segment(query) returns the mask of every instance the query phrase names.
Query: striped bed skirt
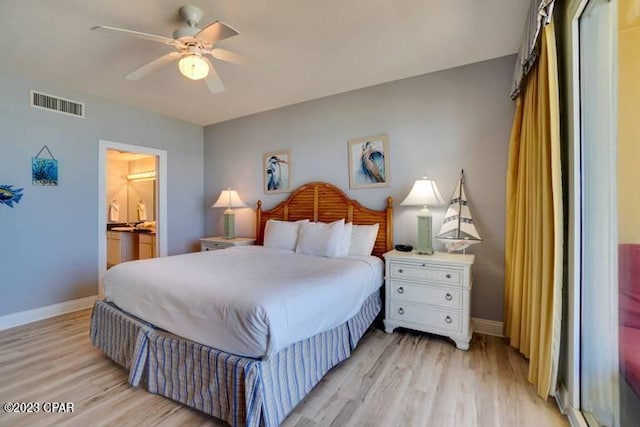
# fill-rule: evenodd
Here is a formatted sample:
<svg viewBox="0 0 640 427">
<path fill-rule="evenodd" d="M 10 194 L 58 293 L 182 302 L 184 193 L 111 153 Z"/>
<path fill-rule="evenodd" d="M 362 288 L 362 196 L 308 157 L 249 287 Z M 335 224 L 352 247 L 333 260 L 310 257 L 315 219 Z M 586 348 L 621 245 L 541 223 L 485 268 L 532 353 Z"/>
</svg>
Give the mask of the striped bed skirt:
<svg viewBox="0 0 640 427">
<path fill-rule="evenodd" d="M 348 358 L 355 347 L 381 310 L 381 294 L 377 291 L 368 297 L 357 314 L 342 325 L 291 345 L 266 360 L 243 357 L 223 352 L 169 333 L 139 319 L 104 301 L 97 301 L 94 306 L 90 329 L 91 342 L 118 364 L 129 370 L 129 383 L 134 386 L 143 385 L 152 393 L 159 394 L 223 420 L 234 426 L 278 426 L 331 368 Z"/>
</svg>

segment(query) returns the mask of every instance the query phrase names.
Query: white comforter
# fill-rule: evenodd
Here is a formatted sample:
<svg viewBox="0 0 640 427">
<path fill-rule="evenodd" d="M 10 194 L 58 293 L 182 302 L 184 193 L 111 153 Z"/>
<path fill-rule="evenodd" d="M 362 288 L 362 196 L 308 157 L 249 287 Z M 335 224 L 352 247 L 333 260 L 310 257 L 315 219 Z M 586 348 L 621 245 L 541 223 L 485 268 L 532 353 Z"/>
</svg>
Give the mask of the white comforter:
<svg viewBox="0 0 640 427">
<path fill-rule="evenodd" d="M 123 310 L 175 334 L 229 353 L 256 358 L 268 357 L 293 343 L 338 326 L 356 314 L 367 297 L 381 286 L 383 278 L 383 262 L 375 257 L 323 258 L 256 246 L 249 246 L 123 263 L 110 269 L 104 279 L 105 297 Z"/>
</svg>

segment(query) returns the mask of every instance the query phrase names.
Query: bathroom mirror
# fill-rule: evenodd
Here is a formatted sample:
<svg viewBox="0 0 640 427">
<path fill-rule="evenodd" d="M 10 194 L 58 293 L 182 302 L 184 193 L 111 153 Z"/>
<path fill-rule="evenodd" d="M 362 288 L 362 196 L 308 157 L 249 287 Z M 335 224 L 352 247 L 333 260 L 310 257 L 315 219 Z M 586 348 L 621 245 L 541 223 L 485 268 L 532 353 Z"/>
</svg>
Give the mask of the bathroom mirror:
<svg viewBox="0 0 640 427">
<path fill-rule="evenodd" d="M 107 150 L 106 176 L 107 180 L 107 223 L 138 223 L 142 221 L 156 221 L 156 216 L 155 208 L 156 204 L 156 182 L 155 177 L 156 157 L 137 153 L 122 152 L 114 150 Z M 144 209 L 138 208 L 144 205 Z"/>
<path fill-rule="evenodd" d="M 128 204 L 127 202 L 128 220 L 129 223 L 136 223 L 142 221 L 155 221 L 155 180 L 151 179 L 152 180 L 136 181 L 129 181 L 128 188 Z"/>
</svg>

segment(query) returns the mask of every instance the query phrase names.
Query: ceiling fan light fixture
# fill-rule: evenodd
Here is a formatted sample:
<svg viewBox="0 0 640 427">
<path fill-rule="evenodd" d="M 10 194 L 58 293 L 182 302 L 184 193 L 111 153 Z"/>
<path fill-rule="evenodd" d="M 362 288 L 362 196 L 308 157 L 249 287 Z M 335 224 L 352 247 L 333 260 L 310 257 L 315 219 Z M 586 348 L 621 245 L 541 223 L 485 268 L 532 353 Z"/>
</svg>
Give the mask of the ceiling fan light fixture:
<svg viewBox="0 0 640 427">
<path fill-rule="evenodd" d="M 190 79 L 195 80 L 199 80 L 205 78 L 209 73 L 209 66 L 205 60 L 196 54 L 192 54 L 182 57 L 178 63 L 178 67 L 182 75 Z"/>
</svg>

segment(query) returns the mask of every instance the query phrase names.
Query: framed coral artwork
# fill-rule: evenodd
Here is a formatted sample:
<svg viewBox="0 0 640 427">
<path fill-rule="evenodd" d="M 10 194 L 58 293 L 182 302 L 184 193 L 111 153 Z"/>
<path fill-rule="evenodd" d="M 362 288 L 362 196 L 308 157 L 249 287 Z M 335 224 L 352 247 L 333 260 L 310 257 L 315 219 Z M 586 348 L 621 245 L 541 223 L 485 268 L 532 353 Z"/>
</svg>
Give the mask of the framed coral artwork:
<svg viewBox="0 0 640 427">
<path fill-rule="evenodd" d="M 58 186 L 58 162 L 54 157 L 48 147 L 45 144 L 38 153 L 32 160 L 32 184 L 38 186 Z M 48 154 L 49 158 L 44 157 L 40 155 L 46 150 Z"/>
</svg>

